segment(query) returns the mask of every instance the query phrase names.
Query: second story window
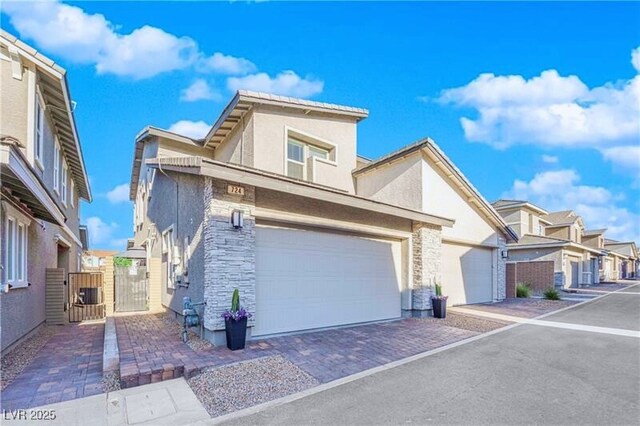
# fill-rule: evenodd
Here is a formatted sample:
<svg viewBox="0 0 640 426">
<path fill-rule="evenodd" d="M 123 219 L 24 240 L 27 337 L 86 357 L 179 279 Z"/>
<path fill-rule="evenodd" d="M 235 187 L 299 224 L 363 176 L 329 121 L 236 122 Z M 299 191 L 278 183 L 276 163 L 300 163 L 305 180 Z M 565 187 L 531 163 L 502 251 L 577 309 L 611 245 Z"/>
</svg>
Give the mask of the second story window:
<svg viewBox="0 0 640 426">
<path fill-rule="evenodd" d="M 61 187 L 61 197 L 62 201 L 65 206 L 67 205 L 67 189 L 68 171 L 66 161 L 63 160 L 62 163 Z"/>
<path fill-rule="evenodd" d="M 60 147 L 58 142 L 56 138 L 54 149 L 54 153 L 53 176 L 53 180 L 54 190 L 59 193 L 60 179 L 59 171 L 60 167 Z"/>
<path fill-rule="evenodd" d="M 298 179 L 307 179 L 307 168 L 309 159 L 315 157 L 327 160 L 329 159 L 329 152 L 327 149 L 313 145 L 311 145 L 290 137 L 287 142 L 287 168 L 286 172 L 287 176 Z"/>
<path fill-rule="evenodd" d="M 34 152 L 36 163 L 38 163 L 41 168 L 44 168 L 43 156 L 44 144 L 44 108 L 42 104 L 39 96 L 37 96 L 36 101 L 35 132 L 35 141 Z"/>
</svg>

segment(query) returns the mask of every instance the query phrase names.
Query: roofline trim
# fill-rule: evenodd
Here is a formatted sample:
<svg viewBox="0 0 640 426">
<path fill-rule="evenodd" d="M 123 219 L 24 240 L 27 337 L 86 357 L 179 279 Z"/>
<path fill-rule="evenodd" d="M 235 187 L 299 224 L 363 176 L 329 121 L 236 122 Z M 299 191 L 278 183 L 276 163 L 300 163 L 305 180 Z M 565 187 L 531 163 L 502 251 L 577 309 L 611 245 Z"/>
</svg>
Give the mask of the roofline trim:
<svg viewBox="0 0 640 426">
<path fill-rule="evenodd" d="M 152 167 L 160 167 L 164 170 L 170 170 L 207 176 L 286 193 L 352 207 L 376 212 L 402 218 L 441 226 L 450 227 L 454 226 L 455 220 L 384 203 L 344 192 L 328 187 L 323 187 L 282 176 L 269 174 L 261 171 L 208 159 L 201 157 L 192 156 L 179 158 L 156 158 L 147 160 L 146 164 Z"/>
</svg>

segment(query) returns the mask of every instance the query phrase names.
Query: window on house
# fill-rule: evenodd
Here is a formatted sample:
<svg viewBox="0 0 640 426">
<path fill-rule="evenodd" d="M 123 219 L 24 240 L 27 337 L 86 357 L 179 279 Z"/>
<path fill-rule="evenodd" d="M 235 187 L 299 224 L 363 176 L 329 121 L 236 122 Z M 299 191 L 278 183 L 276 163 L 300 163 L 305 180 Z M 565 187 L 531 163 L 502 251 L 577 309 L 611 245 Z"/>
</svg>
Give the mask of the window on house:
<svg viewBox="0 0 640 426">
<path fill-rule="evenodd" d="M 329 159 L 329 150 L 314 145 L 308 144 L 290 137 L 287 142 L 287 168 L 286 172 L 287 176 L 298 179 L 307 179 L 307 160 L 312 157 L 320 158 L 325 160 Z"/>
<path fill-rule="evenodd" d="M 42 104 L 39 96 L 37 96 L 36 102 L 35 131 L 35 148 L 34 153 L 36 161 L 42 169 L 44 168 L 43 161 L 44 139 L 44 108 Z"/>
<path fill-rule="evenodd" d="M 60 148 L 57 138 L 54 147 L 54 155 L 53 174 L 53 178 L 54 190 L 59 193 L 60 179 L 59 173 L 60 155 Z"/>
<path fill-rule="evenodd" d="M 173 264 L 174 243 L 173 238 L 173 230 L 174 229 L 170 228 L 163 232 L 162 237 L 162 245 L 163 259 L 166 263 L 167 288 L 174 288 L 175 278 L 175 268 Z"/>
<path fill-rule="evenodd" d="M 12 287 L 27 287 L 27 227 L 28 225 L 12 217 L 8 216 L 6 221 L 5 232 L 3 236 L 5 242 L 6 258 L 6 268 L 5 277 L 6 283 L 11 284 Z"/>
<path fill-rule="evenodd" d="M 62 164 L 61 189 L 61 197 L 62 201 L 65 206 L 67 205 L 67 190 L 68 170 L 66 162 L 63 159 Z"/>
</svg>

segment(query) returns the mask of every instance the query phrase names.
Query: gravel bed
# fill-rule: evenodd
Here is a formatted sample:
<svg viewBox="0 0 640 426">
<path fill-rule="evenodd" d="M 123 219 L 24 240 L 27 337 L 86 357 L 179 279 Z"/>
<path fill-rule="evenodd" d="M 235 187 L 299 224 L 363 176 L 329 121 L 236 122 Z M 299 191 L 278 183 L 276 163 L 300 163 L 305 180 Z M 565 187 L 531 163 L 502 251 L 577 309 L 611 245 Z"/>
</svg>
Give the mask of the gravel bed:
<svg viewBox="0 0 640 426">
<path fill-rule="evenodd" d="M 121 390 L 120 381 L 120 377 L 118 371 L 114 371 L 104 374 L 102 380 L 103 391 L 106 393 Z"/>
<path fill-rule="evenodd" d="M 200 351 L 213 349 L 213 345 L 208 341 L 200 338 L 199 333 L 199 329 L 196 333 L 197 328 L 189 329 L 189 338 L 187 345 L 193 350 L 197 352 Z M 182 336 L 183 326 L 175 319 L 173 314 L 169 313 L 162 313 L 157 315 L 166 325 L 169 329 L 174 331 L 179 338 Z"/>
<path fill-rule="evenodd" d="M 37 354 L 53 335 L 55 335 L 57 330 L 55 326 L 48 326 L 45 324 L 40 327 L 37 332 L 3 356 L 1 360 L 0 377 L 0 390 L 4 390 L 33 360 Z"/>
<path fill-rule="evenodd" d="M 534 298 L 514 298 L 510 299 L 506 299 L 500 302 L 489 304 L 483 304 L 463 306 L 468 309 L 491 312 L 519 317 L 530 318 L 564 308 L 578 303 L 577 301 L 558 300 L 558 301 Z"/>
<path fill-rule="evenodd" d="M 437 324 L 471 331 L 481 333 L 483 333 L 498 329 L 510 324 L 509 322 L 483 318 L 469 315 L 465 315 L 457 313 L 447 313 L 446 318 L 442 319 L 430 317 L 426 318 L 422 318 L 426 321 L 437 323 Z"/>
<path fill-rule="evenodd" d="M 218 416 L 249 407 L 313 387 L 319 384 L 317 380 L 280 355 L 276 355 L 225 366 L 208 368 L 198 375 L 188 380 L 189 385 L 212 417 Z"/>
</svg>

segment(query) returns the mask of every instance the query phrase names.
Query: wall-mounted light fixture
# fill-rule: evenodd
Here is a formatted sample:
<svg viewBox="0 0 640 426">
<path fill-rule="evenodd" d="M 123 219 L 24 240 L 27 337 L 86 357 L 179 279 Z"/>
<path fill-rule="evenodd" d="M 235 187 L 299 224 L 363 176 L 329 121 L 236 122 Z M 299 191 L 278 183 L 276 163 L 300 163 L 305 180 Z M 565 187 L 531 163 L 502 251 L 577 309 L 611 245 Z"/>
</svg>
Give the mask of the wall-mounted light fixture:
<svg viewBox="0 0 640 426">
<path fill-rule="evenodd" d="M 231 216 L 231 222 L 232 226 L 236 229 L 240 229 L 243 228 L 243 212 L 240 210 L 233 210 Z"/>
<path fill-rule="evenodd" d="M 508 257 L 508 250 L 501 250 L 501 255 L 502 259 L 507 259 Z"/>
</svg>

